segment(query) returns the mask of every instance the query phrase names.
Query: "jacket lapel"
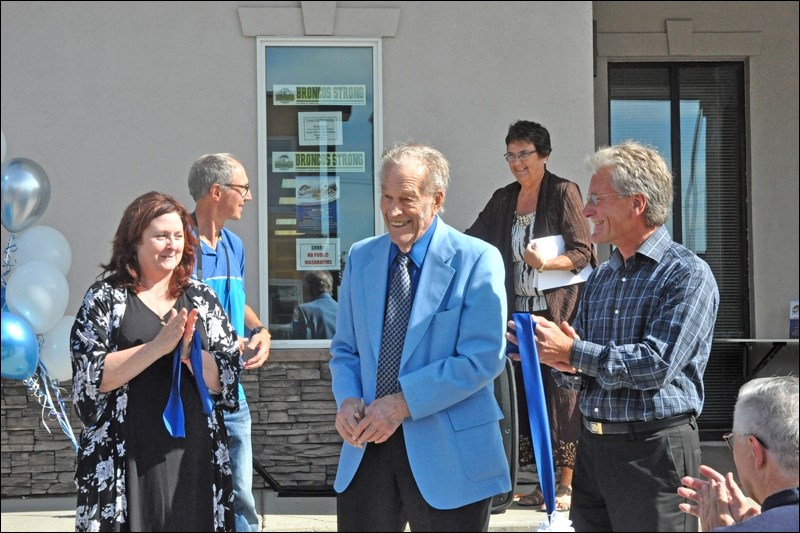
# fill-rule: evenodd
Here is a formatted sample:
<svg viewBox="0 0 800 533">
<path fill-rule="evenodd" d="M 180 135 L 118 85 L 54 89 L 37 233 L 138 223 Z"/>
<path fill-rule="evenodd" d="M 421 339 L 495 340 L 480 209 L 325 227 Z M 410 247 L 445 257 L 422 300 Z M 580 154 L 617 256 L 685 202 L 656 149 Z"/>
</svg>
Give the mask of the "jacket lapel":
<svg viewBox="0 0 800 533">
<path fill-rule="evenodd" d="M 455 250 L 449 238 L 449 228 L 440 218 L 428 248 L 411 311 L 401 362 L 401 369 L 420 342 L 435 314 L 439 309 L 452 281 L 455 272 L 449 263 L 455 254 Z"/>
<path fill-rule="evenodd" d="M 359 273 L 362 281 L 361 288 L 363 292 L 361 301 L 365 302 L 366 310 L 365 316 L 369 317 L 365 325 L 368 331 L 370 345 L 376 362 L 379 356 L 385 308 L 386 289 L 388 285 L 388 260 L 390 241 L 387 234 L 384 238 L 378 240 L 371 253 L 371 257 L 364 265 L 363 270 Z M 362 327 L 358 324 L 354 324 L 355 328 Z"/>
</svg>

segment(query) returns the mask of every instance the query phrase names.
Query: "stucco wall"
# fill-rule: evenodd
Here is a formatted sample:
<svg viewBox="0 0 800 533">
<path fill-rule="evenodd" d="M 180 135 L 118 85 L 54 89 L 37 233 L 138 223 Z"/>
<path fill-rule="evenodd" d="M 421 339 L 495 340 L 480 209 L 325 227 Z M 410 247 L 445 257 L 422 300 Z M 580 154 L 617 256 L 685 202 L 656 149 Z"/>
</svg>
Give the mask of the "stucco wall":
<svg viewBox="0 0 800 533">
<path fill-rule="evenodd" d="M 70 289 L 68 314 L 75 314 L 84 293 L 98 273 L 98 263 L 108 260 L 111 240 L 123 208 L 137 195 L 153 189 L 169 193 L 191 205 L 186 180 L 191 162 L 203 153 L 225 151 L 237 154 L 246 166 L 256 201 L 248 203 L 242 220 L 228 225 L 241 236 L 248 251 L 247 282 L 248 303 L 259 312 L 259 286 L 266 278 L 258 264 L 259 230 L 257 172 L 256 38 L 243 36 L 238 7 L 301 6 L 298 2 L 37 2 L 2 1 L 1 125 L 8 141 L 8 157 L 28 157 L 39 163 L 49 175 L 53 192 L 49 206 L 37 223 L 61 230 L 70 243 L 73 259 L 67 278 Z M 383 39 L 383 138 L 386 145 L 409 139 L 434 144 L 451 160 L 453 180 L 446 204 L 446 221 L 460 229 L 469 225 L 494 189 L 513 180 L 502 157 L 507 126 L 519 118 L 535 119 L 550 128 L 554 149 L 550 167 L 558 174 L 588 184 L 582 158 L 593 149 L 591 2 L 337 2 L 340 7 L 398 6 L 400 13 L 396 36 Z"/>
</svg>

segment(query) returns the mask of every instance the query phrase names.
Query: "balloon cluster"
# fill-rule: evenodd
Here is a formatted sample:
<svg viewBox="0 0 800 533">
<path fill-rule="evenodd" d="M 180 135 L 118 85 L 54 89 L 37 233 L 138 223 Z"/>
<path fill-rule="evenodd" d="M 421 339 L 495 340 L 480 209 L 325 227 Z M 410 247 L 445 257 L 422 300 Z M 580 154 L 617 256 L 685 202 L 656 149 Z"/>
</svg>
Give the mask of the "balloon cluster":
<svg viewBox="0 0 800 533">
<path fill-rule="evenodd" d="M 47 207 L 50 197 L 50 183 L 47 174 L 35 161 L 25 158 L 15 158 L 3 163 L 2 170 L 0 209 L 2 224 L 10 233 L 2 258 L 2 370 L 2 378 L 23 381 L 31 392 L 35 394 L 44 409 L 49 409 L 48 416 L 57 420 L 73 444 L 77 447 L 66 413 L 58 382 L 72 379 L 71 354 L 69 345 L 70 331 L 76 316 L 64 315 L 68 302 L 69 290 L 66 278 L 71 262 L 71 251 L 67 239 L 56 229 L 46 226 L 34 226 Z M 2 134 L 2 153 L 5 161 L 6 141 Z"/>
</svg>

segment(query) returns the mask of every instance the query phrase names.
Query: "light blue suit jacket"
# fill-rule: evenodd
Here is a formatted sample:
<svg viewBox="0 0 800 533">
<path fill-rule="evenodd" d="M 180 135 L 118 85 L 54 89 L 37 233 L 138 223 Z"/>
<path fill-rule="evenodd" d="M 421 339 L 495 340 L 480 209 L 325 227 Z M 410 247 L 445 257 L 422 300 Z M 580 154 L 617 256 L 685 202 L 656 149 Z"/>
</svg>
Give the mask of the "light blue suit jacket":
<svg viewBox="0 0 800 533">
<path fill-rule="evenodd" d="M 506 306 L 504 263 L 498 250 L 485 242 L 465 235 L 448 226 L 439 219 L 424 261 L 410 317 L 399 373 L 399 381 L 411 414 L 403 423 L 408 459 L 416 481 L 425 500 L 437 509 L 452 509 L 511 490 L 510 473 L 498 422 L 503 417 L 493 392 L 493 380 L 505 368 L 504 341 Z M 331 368 L 333 392 L 339 406 L 349 397 L 363 397 L 368 405 L 375 399 L 377 366 L 380 350 L 388 272 L 390 237 L 386 234 L 358 242 L 351 248 L 340 290 L 336 333 L 331 344 Z M 365 450 L 344 443 L 334 486 L 338 493 L 346 489 L 356 473 Z"/>
</svg>

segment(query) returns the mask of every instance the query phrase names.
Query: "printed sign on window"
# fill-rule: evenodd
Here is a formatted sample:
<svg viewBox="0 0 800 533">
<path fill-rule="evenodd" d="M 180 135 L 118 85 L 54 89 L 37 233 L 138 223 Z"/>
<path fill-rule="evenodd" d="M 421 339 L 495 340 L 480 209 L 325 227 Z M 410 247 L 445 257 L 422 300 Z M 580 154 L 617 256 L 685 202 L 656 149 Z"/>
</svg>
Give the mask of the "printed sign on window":
<svg viewBox="0 0 800 533">
<path fill-rule="evenodd" d="M 338 231 L 338 216 L 339 176 L 315 176 L 311 177 L 297 176 L 295 180 L 296 194 L 295 198 L 296 212 L 296 225 L 298 233 L 327 236 L 335 236 Z"/>
<path fill-rule="evenodd" d="M 274 84 L 273 89 L 273 105 L 277 106 L 318 105 L 354 105 L 361 106 L 366 105 L 366 85 L 286 85 Z"/>
<path fill-rule="evenodd" d="M 307 238 L 305 239 L 297 239 L 296 244 L 297 261 L 296 268 L 298 271 L 305 270 L 340 270 L 339 253 L 339 239 L 313 238 Z"/>
<path fill-rule="evenodd" d="M 303 146 L 318 146 L 339 145 L 343 145 L 342 120 L 342 114 L 339 110 L 338 112 L 298 112 L 298 126 L 299 144 Z"/>
<path fill-rule="evenodd" d="M 273 151 L 272 156 L 272 171 L 278 173 L 319 173 L 324 171 L 347 172 L 365 172 L 365 152 L 287 152 Z"/>
</svg>

